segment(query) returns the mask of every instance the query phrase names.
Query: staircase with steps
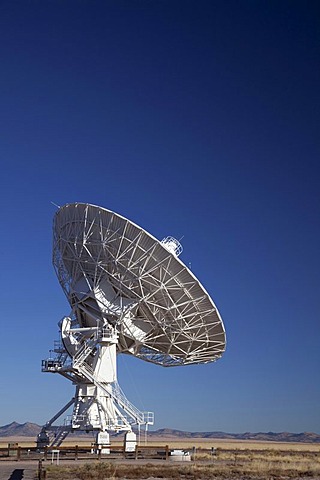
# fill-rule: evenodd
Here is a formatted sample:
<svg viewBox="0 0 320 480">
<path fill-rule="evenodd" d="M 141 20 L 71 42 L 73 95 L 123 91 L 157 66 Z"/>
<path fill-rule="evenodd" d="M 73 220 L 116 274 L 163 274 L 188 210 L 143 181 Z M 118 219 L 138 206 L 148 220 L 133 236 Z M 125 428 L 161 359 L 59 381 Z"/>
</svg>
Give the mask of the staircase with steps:
<svg viewBox="0 0 320 480">
<path fill-rule="evenodd" d="M 75 397 L 46 424 L 42 431 L 49 438 L 51 447 L 58 447 L 73 429 L 84 430 L 86 425 L 85 418 L 89 411 L 92 403 L 96 402 L 98 410 L 101 415 L 106 415 L 106 423 L 102 422 L 100 427 L 101 431 L 106 428 L 117 431 L 130 431 L 132 425 L 145 426 L 146 430 L 148 426 L 154 423 L 154 412 L 142 412 L 137 408 L 126 398 L 117 381 L 108 382 L 95 372 L 91 365 L 92 360 L 99 352 L 100 344 L 105 345 L 117 343 L 117 333 L 109 327 L 106 332 L 98 330 L 89 338 L 85 334 L 77 336 L 78 343 L 74 355 L 68 354 L 61 343 L 54 350 L 56 358 L 43 361 L 43 371 L 55 372 L 64 376 L 78 385 L 88 384 L 96 387 L 98 392 L 103 392 L 102 397 L 110 398 L 114 405 L 113 417 L 109 416 L 100 402 L 98 393 L 87 401 L 85 411 L 81 406 L 82 399 Z M 73 403 L 74 409 L 71 423 L 57 427 L 52 425 Z M 75 331 L 80 334 L 82 328 L 76 327 Z M 87 418 L 88 426 L 92 429 L 91 421 Z"/>
</svg>

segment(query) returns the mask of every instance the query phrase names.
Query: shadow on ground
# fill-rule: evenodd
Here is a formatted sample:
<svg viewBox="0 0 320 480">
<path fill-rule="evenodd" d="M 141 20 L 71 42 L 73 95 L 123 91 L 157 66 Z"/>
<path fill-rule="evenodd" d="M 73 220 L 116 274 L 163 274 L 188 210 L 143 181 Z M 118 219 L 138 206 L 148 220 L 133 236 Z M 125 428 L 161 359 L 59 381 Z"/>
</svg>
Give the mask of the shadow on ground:
<svg viewBox="0 0 320 480">
<path fill-rule="evenodd" d="M 15 469 L 12 473 L 8 480 L 22 480 L 24 475 L 24 470 L 22 469 Z"/>
</svg>

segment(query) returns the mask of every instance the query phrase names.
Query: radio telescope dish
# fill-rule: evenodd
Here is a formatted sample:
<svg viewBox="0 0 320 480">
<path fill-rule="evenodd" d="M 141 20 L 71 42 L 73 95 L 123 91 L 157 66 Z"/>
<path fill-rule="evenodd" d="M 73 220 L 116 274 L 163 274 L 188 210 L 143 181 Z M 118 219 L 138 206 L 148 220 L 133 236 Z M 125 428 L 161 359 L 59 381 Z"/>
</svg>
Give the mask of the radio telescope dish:
<svg viewBox="0 0 320 480">
<path fill-rule="evenodd" d="M 61 345 L 56 345 L 52 358 L 43 361 L 42 370 L 61 374 L 76 384 L 76 396 L 43 427 L 38 439 L 39 444 L 48 444 L 50 431 L 55 433 L 52 445 L 58 445 L 70 431 L 91 430 L 98 432 L 97 445 L 104 445 L 104 453 L 108 453 L 109 431 L 126 431 L 128 437 L 133 438 L 132 425 L 153 425 L 153 412 L 141 412 L 126 399 L 117 382 L 116 357 L 118 353 L 125 353 L 156 364 L 168 367 L 212 362 L 220 358 L 225 349 L 225 332 L 221 316 L 209 295 L 193 274 L 178 258 L 183 248 L 174 237 L 167 237 L 160 241 L 129 220 L 109 210 L 89 204 L 75 203 L 60 207 L 54 218 L 53 263 L 60 283 L 71 306 L 71 314 L 60 322 Z M 51 424 L 73 404 L 74 408 L 70 425 L 59 430 Z"/>
</svg>

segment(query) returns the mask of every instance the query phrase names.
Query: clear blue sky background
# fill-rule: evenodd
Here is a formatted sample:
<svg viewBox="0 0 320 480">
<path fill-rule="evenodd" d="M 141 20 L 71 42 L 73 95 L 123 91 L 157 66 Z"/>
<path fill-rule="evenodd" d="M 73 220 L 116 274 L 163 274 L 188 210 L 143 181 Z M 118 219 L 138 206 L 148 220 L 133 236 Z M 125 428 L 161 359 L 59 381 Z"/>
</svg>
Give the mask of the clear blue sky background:
<svg viewBox="0 0 320 480">
<path fill-rule="evenodd" d="M 119 381 L 130 400 L 140 408 L 156 411 L 156 428 L 168 427 L 196 431 L 320 431 L 319 338 L 320 261 L 319 192 L 319 85 L 320 9 L 318 1 L 270 0 L 266 1 L 140 0 L 2 0 L 0 4 L 0 42 L 1 282 L 1 392 L 0 425 L 15 421 L 45 423 L 73 394 L 73 386 L 62 377 L 40 373 L 40 363 L 58 337 L 57 322 L 70 310 L 51 265 L 52 219 L 58 205 L 78 201 L 100 205 L 124 215 L 160 239 L 169 234 L 182 239 L 184 251 L 181 257 L 211 294 L 225 322 L 228 344 L 224 357 L 215 364 L 167 369 L 126 357 L 119 357 Z"/>
</svg>

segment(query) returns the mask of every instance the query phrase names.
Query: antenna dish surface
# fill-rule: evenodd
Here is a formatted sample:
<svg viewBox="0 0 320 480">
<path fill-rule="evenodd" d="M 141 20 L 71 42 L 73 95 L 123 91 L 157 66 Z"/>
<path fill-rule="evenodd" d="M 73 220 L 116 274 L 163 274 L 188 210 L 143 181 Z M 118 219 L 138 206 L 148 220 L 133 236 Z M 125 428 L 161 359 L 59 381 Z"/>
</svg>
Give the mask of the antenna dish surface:
<svg viewBox="0 0 320 480">
<path fill-rule="evenodd" d="M 174 366 L 212 362 L 220 358 L 225 349 L 226 339 L 222 319 L 214 303 L 204 288 L 193 274 L 178 257 L 182 249 L 180 242 L 169 236 L 161 242 L 137 225 L 125 218 L 109 210 L 89 204 L 75 203 L 62 206 L 55 215 L 53 260 L 58 279 L 79 322 L 81 328 L 93 328 L 99 325 L 115 328 L 119 337 L 116 351 L 133 355 L 144 360 L 165 366 Z"/>
</svg>

